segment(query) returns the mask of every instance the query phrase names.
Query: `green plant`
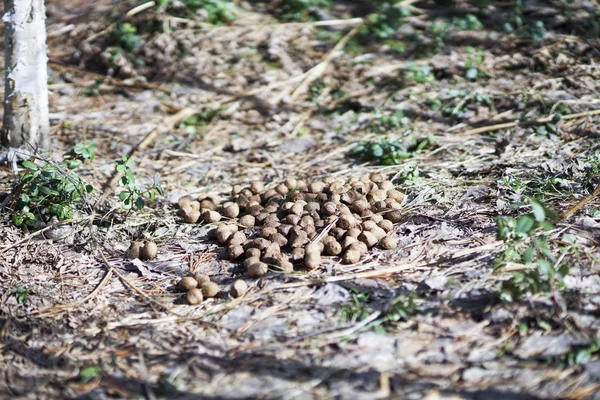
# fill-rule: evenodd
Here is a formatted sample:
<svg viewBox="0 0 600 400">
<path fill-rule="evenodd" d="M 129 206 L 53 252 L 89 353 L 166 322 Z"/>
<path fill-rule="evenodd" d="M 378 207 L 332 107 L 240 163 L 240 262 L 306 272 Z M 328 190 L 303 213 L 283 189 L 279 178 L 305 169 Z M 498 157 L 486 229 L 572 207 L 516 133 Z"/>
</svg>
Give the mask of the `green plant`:
<svg viewBox="0 0 600 400">
<path fill-rule="evenodd" d="M 363 161 L 370 162 L 377 165 L 400 165 L 402 161 L 412 157 L 419 151 L 427 149 L 434 148 L 437 144 L 437 139 L 432 135 L 422 138 L 418 138 L 408 130 L 402 135 L 408 139 L 402 142 L 397 139 L 382 138 L 374 141 L 364 141 L 358 144 L 351 152 L 351 156 Z"/>
<path fill-rule="evenodd" d="M 543 21 L 537 20 L 526 32 L 526 37 L 530 38 L 534 41 L 541 41 L 547 32 L 545 25 Z"/>
<path fill-rule="evenodd" d="M 421 83 L 431 82 L 435 81 L 435 77 L 431 70 L 430 66 L 423 66 L 419 67 L 415 65 L 410 66 L 408 70 L 404 72 L 404 80 L 408 82 L 412 82 Z"/>
<path fill-rule="evenodd" d="M 530 39 L 534 41 L 541 41 L 546 32 L 545 24 L 540 20 L 535 21 L 531 26 L 527 27 L 523 19 L 523 0 L 517 0 L 512 11 L 508 16 L 508 20 L 504 25 L 505 32 L 510 33 L 515 33 L 523 38 Z"/>
<path fill-rule="evenodd" d="M 600 355 L 600 337 L 595 337 L 590 344 L 586 347 L 573 350 L 561 356 L 559 362 L 560 367 L 564 368 L 575 365 L 582 365 L 586 364 L 591 361 L 592 357 Z"/>
<path fill-rule="evenodd" d="M 540 125 L 536 126 L 535 131 L 536 134 L 542 136 L 549 136 L 550 134 L 559 135 L 561 134 L 560 128 L 556 125 L 562 118 L 561 114 L 554 114 L 551 121 Z"/>
<path fill-rule="evenodd" d="M 360 292 L 354 289 L 353 288 L 351 295 L 351 302 L 341 307 L 339 311 L 339 317 L 342 323 L 350 323 L 359 322 L 365 319 L 370 313 L 370 309 L 366 305 L 370 298 L 369 294 L 366 292 Z"/>
<path fill-rule="evenodd" d="M 522 192 L 526 187 L 526 186 L 522 179 L 512 176 L 504 176 L 499 180 L 497 182 L 499 187 L 505 189 L 503 188 L 507 188 L 515 192 Z"/>
<path fill-rule="evenodd" d="M 384 311 L 383 311 L 374 319 L 360 329 L 361 331 L 374 330 L 382 333 L 386 333 L 388 328 L 392 326 L 398 322 L 407 320 L 419 310 L 419 308 L 415 301 L 415 296 L 412 294 L 408 296 L 402 295 L 392 298 Z M 339 316 L 342 323 L 352 323 L 359 322 L 364 320 L 375 312 L 368 304 L 370 297 L 368 293 L 354 290 L 350 304 L 343 305 L 339 311 Z"/>
<path fill-rule="evenodd" d="M 406 186 L 416 185 L 421 178 L 419 170 L 416 164 L 408 163 L 404 163 L 400 167 L 400 169 L 397 173 L 394 179 L 398 184 L 402 184 Z"/>
<path fill-rule="evenodd" d="M 308 96 L 308 100 L 311 101 L 318 101 L 318 100 L 326 86 L 323 81 L 324 80 L 318 79 L 311 83 L 309 87 Z"/>
<path fill-rule="evenodd" d="M 429 32 L 433 38 L 433 50 L 439 50 L 444 47 L 446 41 L 450 34 L 450 25 L 443 21 L 436 21 L 432 23 L 429 29 Z M 429 46 L 430 51 L 432 46 Z"/>
<path fill-rule="evenodd" d="M 393 114 L 387 115 L 383 115 L 379 109 L 375 111 L 376 116 L 370 121 L 369 126 L 370 129 L 378 133 L 387 133 L 391 129 L 404 127 L 408 126 L 411 122 L 409 118 L 405 116 L 402 110 L 396 110 Z"/>
<path fill-rule="evenodd" d="M 393 40 L 389 39 L 391 40 L 387 40 L 383 43 L 389 48 L 388 52 L 394 54 L 403 54 L 406 50 L 406 45 L 403 41 Z"/>
<path fill-rule="evenodd" d="M 463 18 L 459 18 L 455 17 L 452 21 L 452 25 L 457 28 L 463 30 L 474 31 L 482 29 L 483 25 L 475 15 L 469 13 Z"/>
<path fill-rule="evenodd" d="M 388 307 L 377 320 L 373 322 L 373 326 L 376 326 L 392 324 L 403 320 L 407 320 L 419 310 L 418 306 L 415 302 L 415 297 L 412 293 L 408 296 L 401 295 L 392 299 Z"/>
<path fill-rule="evenodd" d="M 32 227 L 40 223 L 48 223 L 53 216 L 61 220 L 68 219 L 72 217 L 79 203 L 83 201 L 86 194 L 92 192 L 92 186 L 73 171 L 79 168 L 81 164 L 87 160 L 93 161 L 95 145 L 92 141 L 86 143 L 78 144 L 71 150 L 64 154 L 63 161 L 59 164 L 44 161 L 41 166 L 31 161 L 23 161 L 22 166 L 28 169 L 12 192 L 15 199 L 13 210 L 13 223 L 17 226 L 27 226 Z"/>
<path fill-rule="evenodd" d="M 110 30 L 110 36 L 114 44 L 122 48 L 127 51 L 131 51 L 137 47 L 143 44 L 143 40 L 137 33 L 137 28 L 129 23 L 118 23 Z"/>
<path fill-rule="evenodd" d="M 506 248 L 496 260 L 497 267 L 501 268 L 510 263 L 519 263 L 529 267 L 522 272 L 517 272 L 510 279 L 503 282 L 500 297 L 504 301 L 513 302 L 527 293 L 551 292 L 556 288 L 561 288 L 565 285 L 562 279 L 568 272 L 570 266 L 565 263 L 560 263 L 558 259 L 553 253 L 546 232 L 554 228 L 551 221 L 558 218 L 557 214 L 536 201 L 532 201 L 532 214 L 523 215 L 516 219 L 511 217 L 500 217 L 496 219 L 498 228 L 497 237 L 505 242 Z M 568 240 L 564 236 L 562 240 Z"/>
<path fill-rule="evenodd" d="M 80 369 L 79 376 L 81 383 L 86 383 L 97 377 L 102 371 L 102 368 L 98 366 L 87 366 Z"/>
<path fill-rule="evenodd" d="M 119 195 L 121 205 L 124 210 L 143 210 L 145 205 L 144 197 L 148 197 L 151 202 L 155 199 L 156 194 L 163 196 L 164 192 L 160 183 L 160 179 L 159 175 L 156 175 L 152 184 L 149 188 L 145 189 L 138 186 L 136 182 L 136 179 L 131 168 L 134 166 L 134 161 L 123 155 L 122 159 L 115 162 L 117 171 L 123 174 L 119 182 L 125 188 Z"/>
<path fill-rule="evenodd" d="M 188 133 L 196 133 L 198 127 L 207 126 L 219 113 L 221 109 L 215 108 L 210 108 L 201 111 L 193 116 L 182 122 L 178 126 L 178 128 L 184 130 Z"/>
<path fill-rule="evenodd" d="M 585 179 L 584 180 L 584 185 L 588 190 L 592 191 L 594 188 L 597 179 L 600 174 L 600 150 L 597 150 L 587 156 L 586 160 L 588 165 L 590 165 L 586 167 Z"/>
<path fill-rule="evenodd" d="M 105 79 L 95 79 L 94 84 L 90 86 L 86 86 L 83 90 L 83 94 L 85 97 L 89 97 L 93 96 L 98 95 L 100 94 L 99 89 L 102 84 L 103 84 L 104 80 Z"/>
<path fill-rule="evenodd" d="M 25 304 L 29 295 L 32 289 L 19 286 L 18 285 L 15 289 L 17 297 L 17 303 L 20 304 Z"/>
<path fill-rule="evenodd" d="M 313 21 L 321 19 L 317 11 L 319 8 L 327 9 L 333 6 L 333 2 L 330 0 L 282 0 L 278 7 L 278 12 L 283 20 L 304 21 Z"/>
<path fill-rule="evenodd" d="M 398 7 L 395 2 L 381 1 L 373 12 L 366 17 L 366 22 L 360 33 L 364 35 L 366 34 L 373 35 L 379 39 L 385 39 L 390 37 L 396 33 L 398 29 L 402 26 L 404 18 L 410 15 L 410 10 L 405 7 Z"/>
<path fill-rule="evenodd" d="M 483 59 L 483 55 L 472 47 L 467 45 L 466 49 L 469 55 L 465 64 L 465 77 L 470 80 L 475 80 L 481 77 L 486 77 L 490 75 L 482 69 Z"/>
<path fill-rule="evenodd" d="M 366 141 L 361 143 L 353 149 L 351 155 L 356 158 L 362 161 L 371 162 L 378 165 L 399 165 L 402 161 L 411 157 L 406 148 L 401 143 L 396 140 L 391 140 L 383 138 L 377 141 Z"/>
</svg>

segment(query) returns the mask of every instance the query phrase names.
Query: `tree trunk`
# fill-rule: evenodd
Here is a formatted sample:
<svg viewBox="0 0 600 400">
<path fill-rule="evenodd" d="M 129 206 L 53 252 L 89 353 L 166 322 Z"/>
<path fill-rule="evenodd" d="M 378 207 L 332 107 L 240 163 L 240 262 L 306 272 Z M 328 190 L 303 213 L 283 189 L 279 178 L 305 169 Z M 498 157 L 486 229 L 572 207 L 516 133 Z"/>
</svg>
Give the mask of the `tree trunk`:
<svg viewBox="0 0 600 400">
<path fill-rule="evenodd" d="M 5 60 L 5 76 L 4 121 L 1 135 L 3 145 L 12 148 L 21 148 L 25 150 L 42 150 L 48 148 L 49 142 L 48 95 L 47 80 L 47 54 L 45 20 L 45 7 L 44 0 L 4 0 L 5 12 L 3 19 L 6 25 L 5 36 L 6 55 Z"/>
</svg>

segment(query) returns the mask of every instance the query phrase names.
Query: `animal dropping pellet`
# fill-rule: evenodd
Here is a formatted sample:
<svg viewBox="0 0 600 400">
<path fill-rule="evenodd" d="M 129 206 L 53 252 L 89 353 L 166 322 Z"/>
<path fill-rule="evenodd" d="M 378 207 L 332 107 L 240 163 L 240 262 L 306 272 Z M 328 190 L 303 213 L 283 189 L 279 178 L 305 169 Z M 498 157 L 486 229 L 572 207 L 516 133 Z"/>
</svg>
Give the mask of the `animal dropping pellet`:
<svg viewBox="0 0 600 400">
<path fill-rule="evenodd" d="M 219 293 L 220 289 L 218 285 L 218 284 L 208 281 L 210 282 L 205 282 L 201 287 L 202 293 L 204 298 L 214 297 Z"/>
<path fill-rule="evenodd" d="M 268 266 L 266 263 L 262 262 L 256 262 L 248 267 L 248 275 L 251 277 L 260 277 L 266 275 L 268 271 Z"/>
<path fill-rule="evenodd" d="M 194 279 L 197 281 L 198 285 L 199 286 L 200 286 L 205 283 L 210 281 L 210 279 L 207 275 L 199 273 L 197 273 L 194 275 Z"/>
<path fill-rule="evenodd" d="M 306 245 L 304 259 L 304 263 L 307 269 L 311 270 L 316 268 L 320 265 L 321 261 L 321 249 L 319 243 L 312 242 Z"/>
<path fill-rule="evenodd" d="M 197 287 L 198 287 L 198 281 L 192 277 L 183 277 L 178 283 L 179 290 L 186 291 L 186 292 Z"/>
<path fill-rule="evenodd" d="M 354 264 L 360 261 L 361 255 L 360 251 L 356 249 L 350 249 L 346 250 L 342 258 L 342 262 L 345 264 Z"/>
<path fill-rule="evenodd" d="M 152 260 L 156 258 L 158 249 L 156 243 L 152 241 L 147 241 L 140 249 L 140 259 L 143 260 Z"/>
<path fill-rule="evenodd" d="M 230 202 L 225 204 L 222 211 L 223 215 L 228 218 L 236 218 L 239 214 L 240 210 L 238 204 Z"/>
<path fill-rule="evenodd" d="M 397 245 L 397 239 L 391 236 L 385 236 L 385 237 L 381 239 L 379 243 L 380 247 L 386 250 L 396 249 Z"/>
<path fill-rule="evenodd" d="M 231 260 L 235 260 L 241 257 L 244 253 L 244 248 L 240 245 L 229 245 L 227 249 L 227 254 L 229 259 Z"/>
<path fill-rule="evenodd" d="M 132 241 L 129 248 L 127 254 L 128 259 L 131 259 L 140 258 L 140 249 L 143 245 L 143 243 L 138 241 Z"/>
<path fill-rule="evenodd" d="M 203 297 L 202 290 L 197 288 L 195 288 L 188 291 L 186 297 L 187 300 L 190 305 L 195 305 L 199 304 L 203 301 Z"/>
<path fill-rule="evenodd" d="M 248 290 L 248 286 L 245 281 L 241 280 L 237 280 L 232 284 L 231 289 L 231 293 L 234 298 L 238 298 L 244 296 Z"/>
<path fill-rule="evenodd" d="M 203 220 L 207 223 L 214 223 L 220 221 L 221 217 L 221 214 L 216 211 L 210 210 L 206 210 L 202 215 Z"/>
<path fill-rule="evenodd" d="M 216 237 L 220 244 L 225 244 L 228 240 L 233 234 L 230 228 L 226 225 L 221 225 L 217 228 L 216 233 Z"/>
</svg>

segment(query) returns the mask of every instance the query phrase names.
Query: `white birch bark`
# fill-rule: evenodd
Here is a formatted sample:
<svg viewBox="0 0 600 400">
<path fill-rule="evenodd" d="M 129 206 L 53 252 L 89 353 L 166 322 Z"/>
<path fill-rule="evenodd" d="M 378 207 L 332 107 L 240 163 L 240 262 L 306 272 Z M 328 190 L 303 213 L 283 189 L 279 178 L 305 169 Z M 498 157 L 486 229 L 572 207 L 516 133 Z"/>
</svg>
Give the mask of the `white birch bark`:
<svg viewBox="0 0 600 400">
<path fill-rule="evenodd" d="M 12 148 L 20 148 L 27 151 L 48 149 L 49 138 L 48 96 L 47 77 L 47 54 L 45 20 L 45 7 L 44 0 L 4 0 L 5 12 L 3 19 L 6 26 L 5 35 L 6 56 L 5 61 L 5 79 L 4 122 L 1 136 L 3 145 Z"/>
</svg>

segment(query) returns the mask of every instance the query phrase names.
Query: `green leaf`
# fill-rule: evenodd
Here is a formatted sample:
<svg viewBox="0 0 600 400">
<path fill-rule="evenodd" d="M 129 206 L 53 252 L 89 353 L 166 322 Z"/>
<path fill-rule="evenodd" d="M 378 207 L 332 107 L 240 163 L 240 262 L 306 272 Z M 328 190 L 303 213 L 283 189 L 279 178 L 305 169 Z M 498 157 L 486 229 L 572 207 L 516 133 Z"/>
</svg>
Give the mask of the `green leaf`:
<svg viewBox="0 0 600 400">
<path fill-rule="evenodd" d="M 20 304 L 24 304 L 26 301 L 31 289 L 27 288 L 27 289 L 20 286 L 19 286 L 16 288 L 17 292 L 17 302 Z"/>
<path fill-rule="evenodd" d="M 142 197 L 138 197 L 135 202 L 135 205 L 137 209 L 143 211 L 145 204 L 145 202 L 143 198 Z"/>
<path fill-rule="evenodd" d="M 101 368 L 97 366 L 88 366 L 81 369 L 79 374 L 81 379 L 82 383 L 86 383 L 90 381 L 92 379 L 98 376 L 98 375 L 101 371 Z"/>
<path fill-rule="evenodd" d="M 470 80 L 476 80 L 478 76 L 479 72 L 477 68 L 468 68 L 466 72 L 466 73 L 465 77 Z"/>
<path fill-rule="evenodd" d="M 67 164 L 68 169 L 72 170 L 77 169 L 79 168 L 81 164 L 80 163 L 78 160 L 72 159 L 74 160 L 69 160 L 68 165 Z"/>
<path fill-rule="evenodd" d="M 57 191 L 52 189 L 45 186 L 42 186 L 40 189 L 41 193 L 47 196 L 58 196 L 59 194 Z"/>
<path fill-rule="evenodd" d="M 128 197 L 122 201 L 122 208 L 126 210 L 127 210 L 131 209 L 132 205 L 132 202 L 131 197 Z"/>
<path fill-rule="evenodd" d="M 46 165 L 42 170 L 42 172 L 48 173 L 52 173 L 59 172 L 59 168 L 57 166 L 53 165 Z"/>
<path fill-rule="evenodd" d="M 544 206 L 537 202 L 533 201 L 532 204 L 532 210 L 536 221 L 540 222 L 544 222 L 546 214 Z"/>
<path fill-rule="evenodd" d="M 126 176 L 128 181 L 128 185 L 133 186 L 134 186 L 136 181 L 135 177 L 133 173 L 130 169 L 127 169 L 125 172 L 125 176 Z"/>
<path fill-rule="evenodd" d="M 552 276 L 553 270 L 552 265 L 547 259 L 541 258 L 543 259 L 538 260 L 538 270 L 541 275 L 548 277 Z"/>
<path fill-rule="evenodd" d="M 37 174 L 38 173 L 32 174 L 33 173 L 28 173 L 24 175 L 21 180 L 23 184 L 24 183 L 29 183 L 31 182 L 36 178 Z"/>
<path fill-rule="evenodd" d="M 575 363 L 580 364 L 587 364 L 591 359 L 591 353 L 588 349 L 585 349 L 578 351 L 576 356 L 575 359 Z"/>
<path fill-rule="evenodd" d="M 540 246 L 538 249 L 542 255 L 543 254 L 549 260 L 553 263 L 556 262 L 556 257 L 548 247 L 544 246 Z"/>
<path fill-rule="evenodd" d="M 31 161 L 25 160 L 22 162 L 22 166 L 26 168 L 34 171 L 39 169 L 37 165 Z"/>
<path fill-rule="evenodd" d="M 18 212 L 17 211 L 14 215 L 13 213 L 13 222 L 16 227 L 21 226 L 23 223 L 24 222 L 22 214 Z"/>
<path fill-rule="evenodd" d="M 518 218 L 517 222 L 516 231 L 519 233 L 529 234 L 534 225 L 534 220 L 529 216 L 522 216 Z"/>
<path fill-rule="evenodd" d="M 64 192 L 68 193 L 72 193 L 73 192 L 77 189 L 76 187 L 73 183 L 67 182 L 69 183 L 65 183 L 63 188 Z"/>
<path fill-rule="evenodd" d="M 535 254 L 535 250 L 532 246 L 528 246 L 523 256 L 523 262 L 526 264 L 528 264 L 532 262 L 534 254 Z"/>
</svg>

